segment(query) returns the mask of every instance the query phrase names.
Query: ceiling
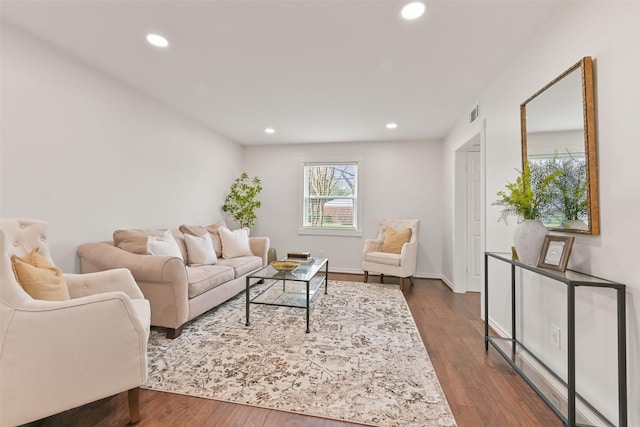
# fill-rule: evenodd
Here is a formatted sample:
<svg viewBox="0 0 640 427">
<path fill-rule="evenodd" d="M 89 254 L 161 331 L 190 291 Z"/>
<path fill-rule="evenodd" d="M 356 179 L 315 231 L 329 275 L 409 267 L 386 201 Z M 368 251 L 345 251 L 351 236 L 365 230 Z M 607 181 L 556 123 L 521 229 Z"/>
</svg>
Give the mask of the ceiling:
<svg viewBox="0 0 640 427">
<path fill-rule="evenodd" d="M 413 22 L 400 18 L 401 1 L 331 0 L 246 0 L 206 1 L 170 0 L 106 1 L 87 0 L 1 1 L 2 19 L 42 39 L 66 53 L 229 138 L 246 145 L 324 142 L 398 140 L 430 140 L 443 138 L 456 120 L 472 109 L 483 91 L 564 2 L 531 0 L 473 1 L 442 0 L 426 1 L 427 13 Z M 154 48 L 144 38 L 151 31 L 165 36 L 170 44 L 166 49 Z M 397 122 L 397 129 L 386 129 L 387 122 Z M 276 130 L 272 135 L 263 132 L 268 126 Z"/>
</svg>

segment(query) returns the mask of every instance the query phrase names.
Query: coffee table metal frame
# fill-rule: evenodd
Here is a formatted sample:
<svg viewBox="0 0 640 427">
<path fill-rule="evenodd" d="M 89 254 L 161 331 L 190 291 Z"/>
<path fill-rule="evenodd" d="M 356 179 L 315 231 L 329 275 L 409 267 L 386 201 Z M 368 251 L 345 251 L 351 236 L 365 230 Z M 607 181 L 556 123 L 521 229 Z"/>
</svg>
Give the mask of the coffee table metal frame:
<svg viewBox="0 0 640 427">
<path fill-rule="evenodd" d="M 315 258 L 309 262 L 301 262 L 298 268 L 288 272 L 279 271 L 269 265 L 253 272 L 246 276 L 246 288 L 245 292 L 246 302 L 246 326 L 250 326 L 250 304 L 258 304 L 287 307 L 306 308 L 306 333 L 310 332 L 309 324 L 310 316 L 310 303 L 323 283 L 326 295 L 328 288 L 328 269 L 329 263 L 327 258 Z M 250 285 L 251 279 L 274 280 L 272 284 L 255 296 L 250 299 Z M 317 275 L 324 267 L 324 275 Z"/>
</svg>

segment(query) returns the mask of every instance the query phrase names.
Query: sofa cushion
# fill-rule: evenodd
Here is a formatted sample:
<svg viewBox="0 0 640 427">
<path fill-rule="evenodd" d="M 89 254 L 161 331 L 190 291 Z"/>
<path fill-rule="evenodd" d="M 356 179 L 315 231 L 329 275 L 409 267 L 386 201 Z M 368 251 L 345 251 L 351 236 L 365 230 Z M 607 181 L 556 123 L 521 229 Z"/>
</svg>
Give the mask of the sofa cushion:
<svg viewBox="0 0 640 427">
<path fill-rule="evenodd" d="M 392 266 L 400 266 L 401 257 L 400 254 L 391 253 L 387 252 L 369 252 L 364 257 L 365 261 L 380 264 Z"/>
<path fill-rule="evenodd" d="M 383 246 L 383 252 L 387 252 L 391 253 L 400 254 L 404 244 L 410 242 L 412 230 L 409 227 L 399 232 L 390 227 L 385 230 L 385 234 Z"/>
<path fill-rule="evenodd" d="M 113 238 L 114 246 L 129 252 L 143 255 L 148 254 L 147 249 L 147 241 L 149 236 L 163 236 L 166 230 L 154 229 L 124 229 L 120 230 L 116 230 L 113 234 Z M 182 259 L 187 259 L 186 249 L 182 233 L 177 230 L 171 230 L 171 233 L 175 240 L 180 250 Z"/>
<path fill-rule="evenodd" d="M 70 296 L 68 291 L 68 287 L 62 271 L 54 265 L 47 259 L 38 252 L 38 248 L 36 248 L 22 258 L 15 255 L 11 256 L 12 268 L 16 279 L 23 288 L 32 298 L 40 300 L 59 301 L 69 300 Z"/>
<path fill-rule="evenodd" d="M 211 235 L 215 251 L 218 258 L 222 257 L 222 243 L 219 232 L 222 227 L 226 228 L 226 224 L 222 221 L 217 222 L 217 223 L 207 226 L 206 229 Z"/>
<path fill-rule="evenodd" d="M 186 268 L 188 283 L 188 297 L 192 298 L 199 295 L 224 283 L 234 279 L 234 269 L 228 266 L 218 265 L 204 265 L 202 266 L 193 267 L 187 266 Z"/>
<path fill-rule="evenodd" d="M 220 235 L 222 242 L 222 257 L 227 259 L 244 256 L 249 256 L 253 255 L 250 248 L 249 241 L 248 230 L 244 229 L 237 229 L 232 231 L 225 227 L 219 229 Z"/>
<path fill-rule="evenodd" d="M 238 257 L 230 259 L 222 259 L 218 260 L 218 264 L 230 267 L 234 270 L 235 274 L 235 278 L 239 277 L 252 271 L 262 267 L 262 259 L 259 257 L 251 255 L 253 256 L 248 256 Z"/>
<path fill-rule="evenodd" d="M 210 234 L 206 230 L 202 236 L 196 236 L 189 234 L 184 234 L 185 244 L 187 249 L 188 259 L 188 265 L 192 266 L 199 265 L 214 265 L 217 261 Z"/>
<path fill-rule="evenodd" d="M 152 255 L 177 257 L 184 260 L 182 253 L 176 241 L 172 235 L 170 230 L 166 230 L 162 236 L 147 236 L 147 254 Z"/>
</svg>

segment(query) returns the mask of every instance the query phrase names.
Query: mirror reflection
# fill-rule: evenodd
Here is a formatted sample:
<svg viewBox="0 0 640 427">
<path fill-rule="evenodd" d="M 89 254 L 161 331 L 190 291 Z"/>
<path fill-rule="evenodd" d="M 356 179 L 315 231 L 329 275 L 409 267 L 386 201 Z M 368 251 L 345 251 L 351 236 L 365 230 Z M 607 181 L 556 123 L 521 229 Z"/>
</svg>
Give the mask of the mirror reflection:
<svg viewBox="0 0 640 427">
<path fill-rule="evenodd" d="M 597 187 L 592 68 L 591 57 L 585 57 L 526 101 L 521 106 L 523 168 L 526 161 L 530 163 L 532 183 L 545 176 L 554 175 L 552 186 L 552 200 L 548 208 L 543 214 L 542 222 L 549 228 L 560 231 L 591 234 L 599 234 L 597 203 Z"/>
</svg>

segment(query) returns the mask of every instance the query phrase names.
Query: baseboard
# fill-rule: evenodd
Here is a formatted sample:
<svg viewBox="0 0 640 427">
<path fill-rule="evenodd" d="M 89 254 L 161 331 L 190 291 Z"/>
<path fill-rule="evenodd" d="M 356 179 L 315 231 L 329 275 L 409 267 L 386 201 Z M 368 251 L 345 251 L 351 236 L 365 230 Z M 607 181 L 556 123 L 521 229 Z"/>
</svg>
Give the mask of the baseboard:
<svg viewBox="0 0 640 427">
<path fill-rule="evenodd" d="M 330 273 L 350 274 L 355 275 L 359 275 L 361 276 L 365 273 L 361 270 L 350 269 L 342 268 L 330 268 Z M 412 277 L 423 279 L 438 279 L 442 280 L 442 275 L 437 274 L 423 273 L 417 273 Z M 373 272 L 369 274 L 374 276 L 378 274 Z"/>
<path fill-rule="evenodd" d="M 528 353 L 522 353 L 519 360 L 521 361 L 519 367 L 527 376 L 563 414 L 567 414 L 567 392 L 566 388 L 543 368 L 539 369 L 539 365 Z M 602 421 L 588 407 L 577 400 L 576 403 L 576 417 L 581 424 L 592 425 L 600 425 Z M 497 336 L 507 338 L 511 336 L 507 331 L 502 328 L 489 317 L 489 324 Z"/>
</svg>

